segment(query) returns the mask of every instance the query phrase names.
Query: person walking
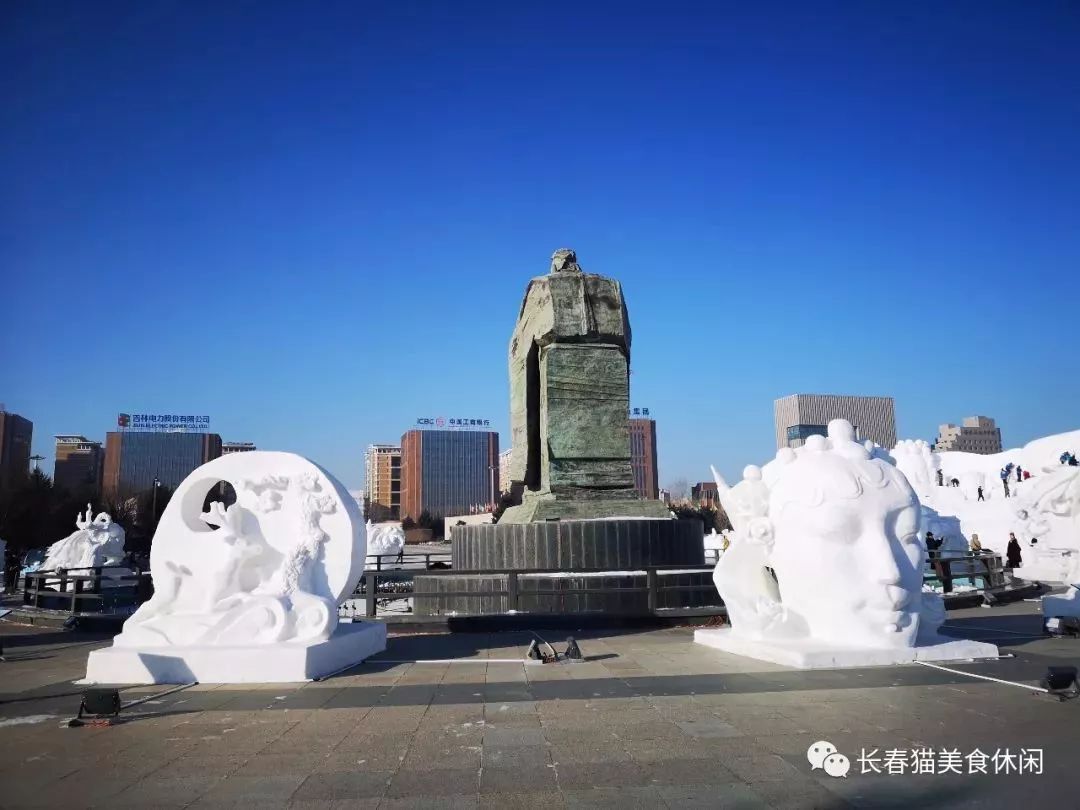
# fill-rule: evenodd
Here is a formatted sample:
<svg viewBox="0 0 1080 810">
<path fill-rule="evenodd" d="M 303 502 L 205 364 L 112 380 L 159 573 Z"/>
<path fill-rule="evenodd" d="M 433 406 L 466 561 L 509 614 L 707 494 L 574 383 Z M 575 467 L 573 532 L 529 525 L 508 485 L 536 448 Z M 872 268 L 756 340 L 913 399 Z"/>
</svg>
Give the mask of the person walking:
<svg viewBox="0 0 1080 810">
<path fill-rule="evenodd" d="M 938 469 L 936 475 L 937 473 L 937 484 L 939 487 L 944 486 L 943 473 L 942 469 Z"/>
<path fill-rule="evenodd" d="M 980 484 L 977 489 L 977 496 L 978 494 L 977 501 L 985 501 L 983 488 Z"/>
<path fill-rule="evenodd" d="M 1022 555 L 1020 545 L 1014 533 L 1010 533 L 1007 548 L 1007 567 L 1016 569 L 1022 566 Z"/>
<path fill-rule="evenodd" d="M 1017 465 L 1016 470 L 1016 482 L 1022 482 L 1022 469 L 1020 465 Z"/>
</svg>

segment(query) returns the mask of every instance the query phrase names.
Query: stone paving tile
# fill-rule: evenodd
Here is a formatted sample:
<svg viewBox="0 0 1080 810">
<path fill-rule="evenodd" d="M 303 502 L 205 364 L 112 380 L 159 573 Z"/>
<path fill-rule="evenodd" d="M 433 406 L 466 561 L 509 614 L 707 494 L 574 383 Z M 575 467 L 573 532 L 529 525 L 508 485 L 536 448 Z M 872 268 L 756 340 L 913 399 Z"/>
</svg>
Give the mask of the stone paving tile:
<svg viewBox="0 0 1080 810">
<path fill-rule="evenodd" d="M 490 745 L 501 747 L 506 747 L 522 745 L 537 745 L 542 744 L 546 741 L 543 730 L 539 728 L 518 728 L 486 727 L 483 733 L 483 741 L 485 746 Z"/>
<path fill-rule="evenodd" d="M 1077 703 L 1061 704 L 1020 690 L 917 667 L 837 671 L 797 672 L 724 656 L 692 644 L 686 628 L 652 632 L 576 634 L 586 654 L 620 656 L 572 666 L 367 664 L 326 682 L 301 686 L 191 688 L 107 729 L 58 729 L 55 721 L 0 728 L 0 806 L 26 807 L 81 806 L 299 807 L 552 806 L 771 806 L 779 808 L 866 806 L 1072 806 L 1080 776 L 1064 752 L 1072 751 Z M 861 747 L 1044 747 L 1047 772 L 1038 778 L 921 782 L 856 776 L 838 781 L 810 771 L 805 749 L 824 738 L 855 759 Z M 37 669 L 23 683 L 11 667 L 0 667 L 0 719 L 71 711 L 76 694 L 69 683 L 85 665 L 86 648 L 57 647 L 47 676 Z M 1075 647 L 1056 640 L 1036 640 L 1014 648 L 1017 658 L 956 667 L 1033 683 L 1048 664 L 1075 659 Z M 407 641 L 415 657 L 434 656 L 421 650 L 437 646 L 443 656 L 505 657 L 528 643 L 528 634 L 428 636 Z M 125 696 L 153 694 L 153 689 L 126 689 Z"/>
<path fill-rule="evenodd" d="M 527 790 L 550 791 L 558 787 L 555 766 L 537 764 L 512 767 L 489 767 L 485 765 L 480 771 L 480 794 L 504 793 Z"/>
<path fill-rule="evenodd" d="M 389 771 L 359 770 L 350 772 L 314 773 L 306 777 L 291 795 L 291 801 L 328 801 L 381 798 L 385 794 L 394 772 Z"/>
<path fill-rule="evenodd" d="M 661 798 L 668 806 L 676 808 L 732 808 L 736 810 L 769 810 L 773 805 L 755 789 L 745 784 L 686 784 L 658 786 L 657 791 Z"/>
<path fill-rule="evenodd" d="M 556 792 L 537 792 L 522 793 L 497 793 L 481 794 L 479 803 L 480 807 L 492 810 L 546 810 L 550 808 L 563 808 L 567 806 L 566 799 L 562 793 Z"/>
<path fill-rule="evenodd" d="M 564 790 L 563 794 L 567 807 L 580 808 L 612 808 L 612 810 L 625 810 L 625 808 L 666 808 L 670 806 L 655 787 L 602 787 L 592 788 Z"/>
<path fill-rule="evenodd" d="M 478 772 L 473 767 L 462 769 L 420 769 L 410 770 L 402 769 L 393 775 L 386 795 L 390 798 L 398 798 L 420 796 L 433 796 L 476 795 L 478 791 Z"/>
<path fill-rule="evenodd" d="M 220 781 L 201 798 L 214 802 L 235 802 L 239 801 L 256 803 L 287 802 L 306 779 L 306 772 L 294 772 L 288 773 L 249 775 L 235 774 Z"/>
<path fill-rule="evenodd" d="M 139 807 L 181 807 L 194 801 L 209 793 L 224 781 L 224 777 L 206 777 L 192 776 L 179 778 L 161 779 L 147 778 L 105 800 L 104 804 L 108 806 Z M 69 785 L 68 791 L 73 787 Z"/>
</svg>

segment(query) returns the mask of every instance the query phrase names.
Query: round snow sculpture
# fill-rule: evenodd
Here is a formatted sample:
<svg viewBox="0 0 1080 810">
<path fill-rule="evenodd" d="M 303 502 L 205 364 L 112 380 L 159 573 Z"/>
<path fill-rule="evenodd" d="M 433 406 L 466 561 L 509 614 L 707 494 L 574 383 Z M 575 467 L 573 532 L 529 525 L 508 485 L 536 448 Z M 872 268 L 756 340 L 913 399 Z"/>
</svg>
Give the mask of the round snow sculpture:
<svg viewBox="0 0 1080 810">
<path fill-rule="evenodd" d="M 150 563 L 156 594 L 129 619 L 114 645 L 118 647 L 183 645 L 266 644 L 291 640 L 326 640 L 337 626 L 337 606 L 353 590 L 364 563 L 366 536 L 359 509 L 345 489 L 322 468 L 299 456 L 287 453 L 255 451 L 224 456 L 200 467 L 179 485 L 161 518 L 152 545 Z M 223 480 L 236 492 L 236 502 L 227 507 L 211 498 Z M 210 511 L 201 509 L 210 494 Z"/>
</svg>

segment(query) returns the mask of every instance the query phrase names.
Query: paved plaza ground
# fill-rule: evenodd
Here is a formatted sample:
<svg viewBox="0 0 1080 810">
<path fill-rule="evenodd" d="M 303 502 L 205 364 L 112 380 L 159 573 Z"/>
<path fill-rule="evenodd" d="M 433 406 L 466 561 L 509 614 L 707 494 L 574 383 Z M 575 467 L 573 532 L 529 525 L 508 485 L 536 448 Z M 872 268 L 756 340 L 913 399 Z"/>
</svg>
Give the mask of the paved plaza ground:
<svg viewBox="0 0 1080 810">
<path fill-rule="evenodd" d="M 240 807 L 265 808 L 522 807 L 1005 807 L 1076 806 L 1080 783 L 1080 700 L 1062 703 L 1047 695 L 916 665 L 893 668 L 799 672 L 735 657 L 692 644 L 692 628 L 582 632 L 583 664 L 520 664 L 532 636 L 529 632 L 426 635 L 393 638 L 385 655 L 319 683 L 249 687 L 198 685 L 125 709 L 122 723 L 111 727 L 61 728 L 78 706 L 86 654 L 105 641 L 0 624 L 9 661 L 0 664 L 0 807 Z M 1019 603 L 1005 607 L 952 612 L 949 632 L 999 644 L 1013 659 L 954 665 L 964 671 L 1035 685 L 1048 665 L 1077 663 L 1080 641 L 1043 639 L 1036 603 Z M 1042 773 L 1009 773 L 967 774 L 982 753 L 1042 750 Z M 810 768 L 807 747 L 825 739 L 851 759 L 852 773 L 841 779 Z M 937 768 L 950 771 L 951 751 L 959 751 L 962 773 L 911 774 L 912 763 L 928 761 L 914 751 L 933 750 Z M 905 773 L 889 775 L 885 766 L 886 752 L 904 750 Z M 881 773 L 861 774 L 858 757 L 876 750 Z M 124 689 L 125 703 L 164 691 L 165 686 Z M 539 632 L 560 647 L 564 634 Z"/>
</svg>

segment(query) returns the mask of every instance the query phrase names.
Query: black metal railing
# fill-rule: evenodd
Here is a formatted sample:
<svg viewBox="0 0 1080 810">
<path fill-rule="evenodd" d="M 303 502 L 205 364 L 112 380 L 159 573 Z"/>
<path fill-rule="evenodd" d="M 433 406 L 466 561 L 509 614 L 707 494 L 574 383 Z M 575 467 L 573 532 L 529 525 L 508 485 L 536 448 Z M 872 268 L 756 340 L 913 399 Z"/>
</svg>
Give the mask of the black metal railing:
<svg viewBox="0 0 1080 810">
<path fill-rule="evenodd" d="M 115 610 L 136 607 L 152 595 L 150 572 L 121 565 L 28 572 L 23 576 L 23 604 L 27 607 L 63 611 L 76 615 L 90 613 L 104 613 Z M 125 573 L 110 575 L 103 572 L 118 569 Z"/>
<path fill-rule="evenodd" d="M 390 570 L 395 565 L 401 567 L 410 565 L 419 566 L 423 562 L 423 570 L 431 569 L 434 564 L 436 568 L 450 567 L 452 558 L 451 552 L 406 552 L 398 554 L 368 554 L 365 568 L 371 569 L 374 560 L 374 571 Z M 421 570 L 415 567 L 408 570 Z"/>
<path fill-rule="evenodd" d="M 984 551 L 980 552 L 931 552 L 928 556 L 923 576 L 923 582 L 941 582 L 942 592 L 946 594 L 952 593 L 956 584 L 962 584 L 965 579 L 971 584 L 971 592 L 987 591 L 1002 588 L 1006 585 L 1005 570 L 1001 556 L 993 552 Z"/>
</svg>

